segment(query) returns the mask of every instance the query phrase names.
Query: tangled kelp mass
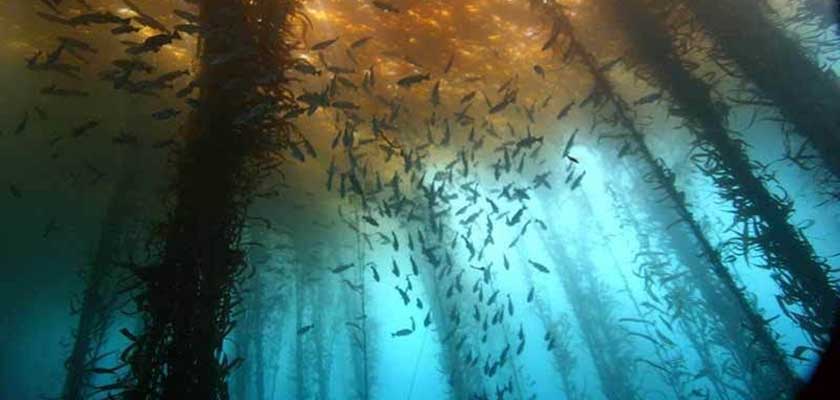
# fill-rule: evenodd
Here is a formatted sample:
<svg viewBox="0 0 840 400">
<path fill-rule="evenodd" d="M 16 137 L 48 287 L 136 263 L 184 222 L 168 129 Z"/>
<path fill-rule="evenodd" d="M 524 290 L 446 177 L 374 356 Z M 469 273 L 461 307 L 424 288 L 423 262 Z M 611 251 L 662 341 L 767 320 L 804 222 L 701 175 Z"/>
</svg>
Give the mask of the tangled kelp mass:
<svg viewBox="0 0 840 400">
<path fill-rule="evenodd" d="M 840 221 L 840 88 L 834 66 L 840 55 L 836 16 L 831 1 L 733 0 L 8 0 L 0 4 L 0 135 L 2 204 L 0 398 L 121 399 L 707 399 L 792 399 L 820 360 L 837 316 Z"/>
</svg>

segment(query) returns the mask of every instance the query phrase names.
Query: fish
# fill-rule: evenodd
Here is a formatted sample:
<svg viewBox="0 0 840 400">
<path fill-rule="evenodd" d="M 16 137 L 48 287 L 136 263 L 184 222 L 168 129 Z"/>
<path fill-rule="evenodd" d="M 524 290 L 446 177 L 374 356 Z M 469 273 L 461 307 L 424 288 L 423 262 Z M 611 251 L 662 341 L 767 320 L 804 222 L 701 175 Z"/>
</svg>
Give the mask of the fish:
<svg viewBox="0 0 840 400">
<path fill-rule="evenodd" d="M 119 331 L 122 335 L 128 339 L 133 342 L 136 342 L 138 339 L 135 335 L 130 332 L 127 328 L 121 328 Z"/>
<path fill-rule="evenodd" d="M 364 86 L 367 87 L 373 88 L 375 85 L 376 81 L 376 77 L 374 67 L 372 64 L 371 66 L 366 72 L 365 76 L 367 84 L 367 85 Z"/>
<path fill-rule="evenodd" d="M 554 20 L 551 32 L 548 39 L 542 46 L 541 50 L 544 51 L 552 47 L 556 42 L 558 37 L 561 32 L 562 27 L 562 23 L 559 18 Z"/>
<path fill-rule="evenodd" d="M 472 91 L 461 98 L 460 103 L 461 104 L 463 104 L 471 101 L 472 100 L 473 100 L 477 93 L 476 91 Z"/>
<path fill-rule="evenodd" d="M 314 324 L 311 324 L 303 326 L 297 330 L 297 335 L 300 336 L 304 335 L 305 334 L 311 330 L 314 326 Z"/>
<path fill-rule="evenodd" d="M 18 135 L 23 133 L 26 129 L 28 125 L 29 119 L 29 112 L 25 110 L 23 117 L 16 127 L 14 131 L 13 130 L 13 134 Z"/>
<path fill-rule="evenodd" d="M 106 174 L 86 160 L 84 164 L 86 169 L 90 171 L 94 176 L 90 183 L 92 185 L 94 185 L 99 182 L 102 178 L 106 176 Z"/>
<path fill-rule="evenodd" d="M 611 69 L 620 62 L 621 62 L 623 58 L 619 57 L 603 65 L 599 70 L 601 72 L 605 72 L 610 70 Z"/>
<path fill-rule="evenodd" d="M 811 351 L 815 353 L 813 354 L 819 354 L 816 350 L 810 347 L 806 346 L 797 346 L 791 355 L 791 357 L 800 360 L 804 361 L 808 361 L 808 359 L 803 357 L 803 354 L 807 351 Z"/>
<path fill-rule="evenodd" d="M 627 322 L 640 323 L 650 325 L 654 325 L 654 323 L 653 322 L 642 319 L 625 317 L 626 318 L 619 318 L 618 321 L 621 322 Z"/>
<path fill-rule="evenodd" d="M 659 329 L 655 328 L 654 330 L 657 336 L 660 340 L 662 342 L 671 347 L 675 346 L 675 343 L 662 333 Z"/>
<path fill-rule="evenodd" d="M 9 184 L 9 191 L 12 197 L 19 199 L 22 198 L 22 192 L 21 190 L 16 184 L 12 183 L 13 184 Z"/>
<path fill-rule="evenodd" d="M 635 101 L 634 101 L 633 105 L 637 106 L 652 103 L 657 101 L 662 98 L 662 93 L 654 93 L 643 96 Z"/>
<path fill-rule="evenodd" d="M 31 69 L 35 68 L 38 64 L 38 61 L 40 57 L 43 53 L 42 51 L 38 51 L 30 57 L 23 59 L 27 62 L 26 63 L 27 68 Z"/>
<path fill-rule="evenodd" d="M 363 216 L 362 219 L 369 224 L 378 228 L 379 224 L 373 217 L 369 216 Z"/>
<path fill-rule="evenodd" d="M 424 74 L 414 74 L 401 78 L 397 83 L 399 86 L 407 88 L 411 87 L 413 85 L 418 84 L 424 81 L 430 80 L 431 75 L 428 73 Z"/>
<path fill-rule="evenodd" d="M 192 81 L 183 88 L 179 90 L 175 93 L 175 97 L 181 99 L 190 95 L 198 86 L 198 84 L 194 81 Z"/>
<path fill-rule="evenodd" d="M 189 35 L 194 35 L 198 34 L 202 32 L 202 28 L 198 25 L 194 24 L 179 24 L 174 27 L 175 32 L 180 32 L 185 33 Z"/>
<path fill-rule="evenodd" d="M 49 65 L 55 64 L 59 59 L 63 52 L 66 46 L 62 42 L 58 47 L 47 55 L 44 64 Z"/>
<path fill-rule="evenodd" d="M 171 44 L 176 39 L 181 39 L 181 38 L 177 31 L 171 34 L 165 33 L 151 36 L 145 39 L 142 43 L 128 47 L 125 51 L 127 54 L 138 55 L 150 52 L 157 53 L 163 48 L 161 47 Z M 218 63 L 214 61 L 213 63 Z"/>
<path fill-rule="evenodd" d="M 120 134 L 112 138 L 112 143 L 117 144 L 138 144 L 139 140 L 136 135 L 125 132 L 121 132 Z"/>
<path fill-rule="evenodd" d="M 440 103 L 440 80 L 438 80 L 435 84 L 433 88 L 432 92 L 430 96 L 430 101 L 433 106 L 436 107 L 441 104 Z"/>
<path fill-rule="evenodd" d="M 40 0 L 41 2 L 51 9 L 54 13 L 59 14 L 61 13 L 59 9 L 56 6 L 56 4 L 61 2 L 61 0 L 59 0 L 55 3 L 53 3 L 53 0 Z"/>
<path fill-rule="evenodd" d="M 465 245 L 467 249 L 470 254 L 468 261 L 468 262 L 472 260 L 475 256 L 476 254 L 476 250 L 469 238 L 464 235 L 461 235 L 461 236 L 465 243 Z"/>
<path fill-rule="evenodd" d="M 389 13 L 400 13 L 400 11 L 397 7 L 392 4 L 391 3 L 379 0 L 373 0 L 372 3 L 376 8 L 384 12 Z"/>
<path fill-rule="evenodd" d="M 580 185 L 586 173 L 586 171 L 585 171 L 582 173 L 576 178 L 572 184 L 571 189 L 573 191 L 577 189 Z"/>
<path fill-rule="evenodd" d="M 501 93 L 506 91 L 511 85 L 517 77 L 511 77 L 500 86 L 497 92 L 497 93 Z"/>
<path fill-rule="evenodd" d="M 42 94 L 63 97 L 88 97 L 91 93 L 80 90 L 74 89 L 68 89 L 58 88 L 56 84 L 52 84 L 41 89 L 40 92 Z"/>
<path fill-rule="evenodd" d="M 33 108 L 37 115 L 40 120 L 46 120 L 48 119 L 48 115 L 46 111 L 37 105 L 33 107 Z"/>
<path fill-rule="evenodd" d="M 443 73 L 446 74 L 449 72 L 454 64 L 455 57 L 455 53 L 453 52 L 448 61 L 444 69 Z"/>
<path fill-rule="evenodd" d="M 532 124 L 536 123 L 535 118 L 536 106 L 536 102 L 532 102 L 531 106 L 526 107 L 526 106 L 520 107 L 524 110 L 529 121 Z"/>
<path fill-rule="evenodd" d="M 500 292 L 500 290 L 496 289 L 493 293 L 488 299 L 486 304 L 489 306 L 494 304 Z"/>
<path fill-rule="evenodd" d="M 47 21 L 60 24 L 73 26 L 73 24 L 67 19 L 51 14 L 38 11 L 36 14 L 43 19 L 47 20 Z"/>
<path fill-rule="evenodd" d="M 164 73 L 158 76 L 153 80 L 156 84 L 163 85 L 169 83 L 178 79 L 185 76 L 189 76 L 189 70 L 176 70 L 170 72 Z"/>
<path fill-rule="evenodd" d="M 619 150 L 617 157 L 620 159 L 630 153 L 631 148 L 631 144 L 629 141 L 625 141 L 621 148 Z"/>
<path fill-rule="evenodd" d="M 153 113 L 151 115 L 154 119 L 159 120 L 166 120 L 171 119 L 179 115 L 181 111 L 170 107 Z"/>
<path fill-rule="evenodd" d="M 347 110 L 358 110 L 360 107 L 356 104 L 352 102 L 348 101 L 335 101 L 330 105 L 334 108 L 342 109 Z"/>
<path fill-rule="evenodd" d="M 573 147 L 575 138 L 578 131 L 576 130 L 575 130 L 566 143 L 562 154 L 563 158 L 568 156 L 571 149 Z"/>
<path fill-rule="evenodd" d="M 100 121 L 92 120 L 76 127 L 71 130 L 71 137 L 77 138 L 85 134 L 92 129 L 97 127 L 100 125 Z"/>
<path fill-rule="evenodd" d="M 169 32 L 168 28 L 163 24 L 159 21 L 153 17 L 145 13 L 135 4 L 129 0 L 123 0 L 126 6 L 139 15 L 134 18 L 140 24 L 159 31 L 164 32 Z"/>
<path fill-rule="evenodd" d="M 493 200 L 488 197 L 485 197 L 485 201 L 491 206 L 491 213 L 489 214 L 495 214 L 499 212 L 499 208 L 496 204 L 496 203 L 492 201 Z"/>
<path fill-rule="evenodd" d="M 331 270 L 332 273 L 337 274 L 345 271 L 351 268 L 356 264 L 352 263 L 348 263 L 346 264 L 342 264 Z"/>
<path fill-rule="evenodd" d="M 533 220 L 531 219 L 526 222 L 522 227 L 519 234 L 513 240 L 508 247 L 509 248 L 510 248 L 514 247 L 519 240 L 523 237 L 526 232 L 527 229 Z"/>
<path fill-rule="evenodd" d="M 336 79 L 337 81 L 346 87 L 347 87 L 353 90 L 358 90 L 358 86 L 349 79 L 342 76 L 337 76 Z"/>
<path fill-rule="evenodd" d="M 138 59 L 117 59 L 112 61 L 112 65 L 123 70 L 127 72 L 140 71 L 144 72 L 148 74 L 153 73 L 156 69 L 156 67 L 142 60 Z"/>
<path fill-rule="evenodd" d="M 530 148 L 538 143 L 541 144 L 544 142 L 544 138 L 541 136 L 534 136 L 531 134 L 530 125 L 527 128 L 527 136 L 524 138 L 516 142 L 516 149 L 517 151 L 522 148 Z"/>
<path fill-rule="evenodd" d="M 551 189 L 551 185 L 548 181 L 548 177 L 550 176 L 551 172 L 544 172 L 546 173 L 536 175 L 533 181 L 534 185 L 534 188 L 539 188 L 540 186 L 544 186 L 548 189 L 550 190 Z"/>
<path fill-rule="evenodd" d="M 343 279 L 342 282 L 346 284 L 350 289 L 360 294 L 362 293 L 362 285 L 360 284 L 355 284 L 347 279 Z"/>
<path fill-rule="evenodd" d="M 292 69 L 303 74 L 317 76 L 321 75 L 321 71 L 311 64 L 302 60 L 293 64 Z"/>
<path fill-rule="evenodd" d="M 416 276 L 420 275 L 419 274 L 419 269 L 417 264 L 413 258 L 413 257 L 410 256 L 409 258 L 411 266 L 412 266 L 412 274 Z"/>
<path fill-rule="evenodd" d="M 489 109 L 489 114 L 495 114 L 502 111 L 509 106 L 512 102 L 509 98 L 506 97 Z"/>
<path fill-rule="evenodd" d="M 370 267 L 371 270 L 373 275 L 373 279 L 377 282 L 380 282 L 380 276 L 377 270 L 373 264 L 371 264 Z"/>
<path fill-rule="evenodd" d="M 392 259 L 392 274 L 396 276 L 396 277 L 400 277 L 400 271 L 398 265 L 394 259 Z"/>
<path fill-rule="evenodd" d="M 553 97 L 553 95 L 549 95 L 542 101 L 541 108 L 543 108 L 543 109 L 547 107 L 551 101 Z"/>
<path fill-rule="evenodd" d="M 535 65 L 534 64 L 533 69 L 535 73 L 543 78 L 545 78 L 545 71 L 543 67 L 539 65 Z"/>
<path fill-rule="evenodd" d="M 528 262 L 536 269 L 541 272 L 546 273 L 550 273 L 550 270 L 544 265 L 533 261 L 529 259 Z"/>
<path fill-rule="evenodd" d="M 325 91 L 319 92 L 307 92 L 297 97 L 297 100 L 305 103 L 310 106 L 306 114 L 311 115 L 320 107 L 325 107 L 329 105 L 328 89 L 323 90 Z"/>
<path fill-rule="evenodd" d="M 184 10 L 176 9 L 172 12 L 179 17 L 190 23 L 196 24 L 200 21 L 198 15 L 192 13 Z"/>
<path fill-rule="evenodd" d="M 398 286 L 395 286 L 395 288 L 399 293 L 401 297 L 404 304 L 404 305 L 408 305 L 410 302 L 410 298 L 406 290 L 404 290 Z"/>
<path fill-rule="evenodd" d="M 97 12 L 93 13 L 88 13 L 79 15 L 66 20 L 66 24 L 73 26 L 88 26 L 94 24 L 126 24 L 130 22 L 130 19 L 126 18 L 121 18 L 109 12 Z"/>
<path fill-rule="evenodd" d="M 140 28 L 135 27 L 128 23 L 120 25 L 114 28 L 110 31 L 113 35 L 117 35 L 128 34 L 137 32 L 141 30 Z"/>
<path fill-rule="evenodd" d="M 398 337 L 411 335 L 414 331 L 415 328 L 414 323 L 414 317 L 411 317 L 411 328 L 409 328 L 401 329 L 393 333 L 391 333 L 391 337 Z"/>
<path fill-rule="evenodd" d="M 99 52 L 90 44 L 81 40 L 65 36 L 58 36 L 57 38 L 64 48 L 69 50 L 74 49 L 83 51 L 94 54 Z"/>
<path fill-rule="evenodd" d="M 562 119 L 568 115 L 572 107 L 576 104 L 576 100 L 573 100 L 565 106 L 564 107 L 558 114 L 556 118 L 557 120 L 561 120 Z"/>
<path fill-rule="evenodd" d="M 514 215 L 513 217 L 508 219 L 506 222 L 508 226 L 513 226 L 519 223 L 524 212 L 527 208 L 524 204 Z"/>
<path fill-rule="evenodd" d="M 368 36 L 358 39 L 350 44 L 350 48 L 352 49 L 356 49 L 361 47 L 368 43 L 373 37 L 371 36 Z"/>
</svg>

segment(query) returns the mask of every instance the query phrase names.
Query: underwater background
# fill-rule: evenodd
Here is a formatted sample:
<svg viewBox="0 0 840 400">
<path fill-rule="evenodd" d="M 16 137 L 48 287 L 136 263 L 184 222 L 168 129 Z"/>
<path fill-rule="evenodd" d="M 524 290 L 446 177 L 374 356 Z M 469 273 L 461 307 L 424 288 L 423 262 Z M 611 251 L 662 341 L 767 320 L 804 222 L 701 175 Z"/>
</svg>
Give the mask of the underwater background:
<svg viewBox="0 0 840 400">
<path fill-rule="evenodd" d="M 840 242 L 840 92 L 836 74 L 840 51 L 835 2 L 826 0 L 3 0 L 0 8 L 0 399 L 72 399 L 791 399 L 819 362 L 837 312 Z"/>
</svg>

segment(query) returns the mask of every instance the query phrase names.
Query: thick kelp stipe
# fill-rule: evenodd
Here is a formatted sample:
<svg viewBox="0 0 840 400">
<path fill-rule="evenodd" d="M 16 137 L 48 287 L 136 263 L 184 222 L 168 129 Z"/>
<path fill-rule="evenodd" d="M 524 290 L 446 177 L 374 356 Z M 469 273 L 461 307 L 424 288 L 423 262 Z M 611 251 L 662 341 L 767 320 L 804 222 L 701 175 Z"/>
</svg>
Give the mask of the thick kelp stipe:
<svg viewBox="0 0 840 400">
<path fill-rule="evenodd" d="M 840 98 L 838 4 L 825 0 L 7 0 L 0 3 L 0 219 L 0 399 L 250 400 L 295 399 L 607 400 L 692 399 L 749 400 L 832 398 L 828 351 L 840 311 Z M 824 383 L 805 389 L 813 376 Z"/>
</svg>

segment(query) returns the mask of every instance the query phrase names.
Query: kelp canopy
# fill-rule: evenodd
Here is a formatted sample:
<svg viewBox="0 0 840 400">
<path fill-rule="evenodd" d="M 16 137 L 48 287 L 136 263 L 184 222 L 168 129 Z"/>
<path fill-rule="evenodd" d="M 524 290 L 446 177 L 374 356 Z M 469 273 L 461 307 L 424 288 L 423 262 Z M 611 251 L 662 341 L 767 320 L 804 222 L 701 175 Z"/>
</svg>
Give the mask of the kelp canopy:
<svg viewBox="0 0 840 400">
<path fill-rule="evenodd" d="M 0 5 L 0 106 L 0 139 L 3 227 L 0 398 L 122 399 L 610 399 L 791 399 L 821 357 L 837 314 L 840 176 L 838 170 L 840 88 L 834 67 L 840 46 L 829 5 L 819 1 L 697 0 L 307 0 L 9 0 Z"/>
</svg>

